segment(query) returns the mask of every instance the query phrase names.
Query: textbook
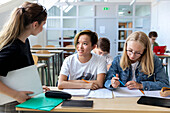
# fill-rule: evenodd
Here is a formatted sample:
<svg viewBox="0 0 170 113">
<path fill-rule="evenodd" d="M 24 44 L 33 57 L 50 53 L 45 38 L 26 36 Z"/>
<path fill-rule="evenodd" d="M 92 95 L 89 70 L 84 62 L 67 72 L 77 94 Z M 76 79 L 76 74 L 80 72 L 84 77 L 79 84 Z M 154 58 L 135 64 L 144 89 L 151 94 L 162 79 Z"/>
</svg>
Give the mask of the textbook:
<svg viewBox="0 0 170 113">
<path fill-rule="evenodd" d="M 28 96 L 33 96 L 43 92 L 42 86 L 38 71 L 36 66 L 35 65 L 31 65 L 31 66 L 26 67 L 16 70 L 8 72 L 7 76 L 6 77 L 0 76 L 0 81 L 9 87 L 16 90 L 21 91 L 31 91 L 35 93 Z M 6 95 L 2 94 L 0 94 L 0 105 L 1 105 L 11 102 L 15 101 L 16 100 Z"/>
</svg>

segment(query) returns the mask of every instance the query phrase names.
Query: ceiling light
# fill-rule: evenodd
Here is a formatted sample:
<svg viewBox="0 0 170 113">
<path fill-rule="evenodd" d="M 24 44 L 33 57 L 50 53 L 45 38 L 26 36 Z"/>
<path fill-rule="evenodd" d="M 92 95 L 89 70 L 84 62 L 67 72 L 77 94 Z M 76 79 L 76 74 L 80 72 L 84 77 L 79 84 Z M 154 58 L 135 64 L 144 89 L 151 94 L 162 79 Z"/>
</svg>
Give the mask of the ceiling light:
<svg viewBox="0 0 170 113">
<path fill-rule="evenodd" d="M 130 6 L 134 4 L 136 1 L 137 0 L 133 0 L 130 2 Z"/>
</svg>

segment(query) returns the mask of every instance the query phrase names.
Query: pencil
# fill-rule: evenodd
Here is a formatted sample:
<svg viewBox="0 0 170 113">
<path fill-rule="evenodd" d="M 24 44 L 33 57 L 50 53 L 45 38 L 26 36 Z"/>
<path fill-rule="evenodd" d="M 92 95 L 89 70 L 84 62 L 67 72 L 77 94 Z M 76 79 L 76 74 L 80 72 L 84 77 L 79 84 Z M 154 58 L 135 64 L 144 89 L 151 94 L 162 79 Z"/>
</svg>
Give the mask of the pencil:
<svg viewBox="0 0 170 113">
<path fill-rule="evenodd" d="M 91 83 L 89 81 L 82 79 L 84 82 L 89 83 Z"/>
<path fill-rule="evenodd" d="M 144 91 L 140 89 L 139 90 L 145 95 Z"/>
</svg>

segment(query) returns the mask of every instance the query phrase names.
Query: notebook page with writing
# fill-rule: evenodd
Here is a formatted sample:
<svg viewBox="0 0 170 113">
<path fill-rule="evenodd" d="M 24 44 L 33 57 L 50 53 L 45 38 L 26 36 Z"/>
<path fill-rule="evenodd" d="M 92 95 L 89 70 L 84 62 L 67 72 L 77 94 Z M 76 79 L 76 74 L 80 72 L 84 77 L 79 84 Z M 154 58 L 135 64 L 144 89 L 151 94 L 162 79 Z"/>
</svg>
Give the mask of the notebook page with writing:
<svg viewBox="0 0 170 113">
<path fill-rule="evenodd" d="M 72 95 L 73 96 L 85 96 L 89 94 L 90 90 L 91 89 L 64 89 L 61 91 L 66 92 Z"/>
<path fill-rule="evenodd" d="M 116 90 L 113 90 L 113 93 L 114 97 L 138 97 L 143 96 L 143 95 L 140 90 L 136 89 L 130 90 L 126 87 L 119 87 L 121 88 L 117 88 Z"/>
<path fill-rule="evenodd" d="M 104 89 L 91 90 L 88 96 L 85 97 L 87 98 L 112 98 L 113 97 L 112 92 L 111 90 L 106 89 L 102 88 Z"/>
</svg>

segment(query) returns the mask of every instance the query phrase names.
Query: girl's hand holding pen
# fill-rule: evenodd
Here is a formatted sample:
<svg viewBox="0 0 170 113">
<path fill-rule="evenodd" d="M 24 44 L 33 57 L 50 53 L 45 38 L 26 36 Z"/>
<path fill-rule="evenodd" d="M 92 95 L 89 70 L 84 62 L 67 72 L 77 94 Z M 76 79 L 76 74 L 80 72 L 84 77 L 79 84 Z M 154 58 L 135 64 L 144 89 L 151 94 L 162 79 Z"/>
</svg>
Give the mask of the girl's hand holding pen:
<svg viewBox="0 0 170 113">
<path fill-rule="evenodd" d="M 111 84 L 113 88 L 117 88 L 120 84 L 118 74 L 116 74 L 116 77 L 112 77 L 111 82 Z"/>
<path fill-rule="evenodd" d="M 134 81 L 129 81 L 124 85 L 127 86 L 128 89 L 135 89 L 133 88 L 138 89 L 143 89 L 143 85 L 138 83 Z"/>
</svg>

